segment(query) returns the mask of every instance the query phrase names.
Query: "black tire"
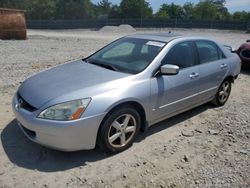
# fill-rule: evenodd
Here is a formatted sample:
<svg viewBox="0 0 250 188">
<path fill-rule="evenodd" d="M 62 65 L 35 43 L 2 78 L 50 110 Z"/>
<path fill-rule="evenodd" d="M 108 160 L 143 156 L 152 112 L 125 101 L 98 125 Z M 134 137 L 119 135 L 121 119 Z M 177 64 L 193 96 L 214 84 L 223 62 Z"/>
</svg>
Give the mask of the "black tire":
<svg viewBox="0 0 250 188">
<path fill-rule="evenodd" d="M 100 148 L 106 153 L 113 154 L 124 151 L 125 150 L 131 146 L 134 140 L 140 129 L 141 123 L 141 118 L 139 114 L 136 110 L 129 106 L 125 107 L 122 107 L 114 110 L 109 113 L 102 123 L 98 133 L 97 143 Z M 123 129 L 125 130 L 120 130 L 116 129 L 113 123 L 116 122 L 120 123 L 121 127 L 123 125 L 126 118 L 130 119 L 129 120 L 126 127 L 124 125 Z M 120 132 L 122 135 L 118 137 L 111 144 L 112 136 L 118 135 Z M 128 127 L 132 128 L 134 132 L 130 134 L 130 132 L 124 133 Z M 122 144 L 122 140 L 125 140 L 121 138 L 125 133 L 125 139 L 128 139 L 125 144 Z M 131 126 L 134 125 L 135 123 L 135 126 Z"/>
<path fill-rule="evenodd" d="M 230 80 L 228 79 L 227 79 L 223 81 L 218 90 L 213 100 L 212 101 L 212 102 L 214 105 L 220 107 L 218 106 L 223 106 L 227 101 L 230 95 L 231 91 L 231 85 L 232 85 Z M 226 85 L 227 87 L 226 92 L 225 89 Z"/>
</svg>

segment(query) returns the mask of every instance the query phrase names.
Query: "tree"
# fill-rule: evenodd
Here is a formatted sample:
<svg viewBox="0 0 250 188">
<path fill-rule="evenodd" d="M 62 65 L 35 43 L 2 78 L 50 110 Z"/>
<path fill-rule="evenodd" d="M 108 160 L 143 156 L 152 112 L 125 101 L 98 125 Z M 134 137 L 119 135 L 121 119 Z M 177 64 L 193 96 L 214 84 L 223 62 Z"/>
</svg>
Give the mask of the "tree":
<svg viewBox="0 0 250 188">
<path fill-rule="evenodd" d="M 238 11 L 236 12 L 232 15 L 232 19 L 234 20 L 243 21 L 250 21 L 250 12 L 242 11 Z"/>
<path fill-rule="evenodd" d="M 182 7 L 178 5 L 176 5 L 173 3 L 169 4 L 171 5 L 167 4 L 162 4 L 160 9 L 159 10 L 156 14 L 156 17 L 160 17 L 161 18 L 165 16 L 166 18 L 170 17 L 168 18 L 183 18 L 184 16 L 184 12 Z"/>
<path fill-rule="evenodd" d="M 109 0 L 102 0 L 102 1 L 98 3 L 98 7 L 99 7 L 101 12 L 104 13 L 109 13 L 112 7 L 112 3 L 109 2 Z"/>
<path fill-rule="evenodd" d="M 45 0 L 47 1 L 41 0 L 33 0 L 26 6 L 27 12 L 27 14 L 28 18 L 33 19 L 54 19 L 55 17 L 56 6 L 56 2 L 53 0 Z"/>
<path fill-rule="evenodd" d="M 94 17 L 94 7 L 90 0 L 66 0 L 68 1 L 62 0 L 57 0 L 56 5 L 57 8 L 56 13 L 56 18 L 61 19 L 81 19 L 90 18 Z"/>
<path fill-rule="evenodd" d="M 95 15 L 97 15 L 99 17 L 103 17 L 107 18 L 109 15 L 112 9 L 112 3 L 109 2 L 109 0 L 102 0 L 102 1 L 98 3 L 95 7 Z"/>
<path fill-rule="evenodd" d="M 217 6 L 214 4 L 209 0 L 204 0 L 206 1 L 201 1 L 195 6 L 194 13 L 194 17 L 198 19 L 209 20 L 215 19 L 216 18 L 218 13 L 217 10 Z"/>
<path fill-rule="evenodd" d="M 94 16 L 94 5 L 89 1 L 91 0 L 66 0 L 68 1 L 62 0 L 0 0 L 0 7 L 13 8 L 24 9 L 27 11 L 27 15 L 29 19 L 75 19 L 90 18 Z"/>
<path fill-rule="evenodd" d="M 165 11 L 159 10 L 155 15 L 156 18 L 160 18 L 169 19 L 170 17 L 167 11 Z"/>
<path fill-rule="evenodd" d="M 121 18 L 121 10 L 119 6 L 117 5 L 113 5 L 111 8 L 109 15 L 109 18 Z"/>
<path fill-rule="evenodd" d="M 28 5 L 33 1 L 31 0 L 0 0 L 0 7 L 4 8 L 8 8 L 21 9 L 26 9 L 27 5 Z"/>
<path fill-rule="evenodd" d="M 184 18 L 189 19 L 195 18 L 194 17 L 194 4 L 189 2 L 185 3 L 183 6 Z"/>
<path fill-rule="evenodd" d="M 213 20 L 222 20 L 229 19 L 230 15 L 228 12 L 227 8 L 225 6 L 225 0 L 203 0 L 205 1 L 201 1 L 195 6 L 194 17 L 198 19 Z"/>
<path fill-rule="evenodd" d="M 153 11 L 149 3 L 144 0 L 122 0 L 120 5 L 121 17 L 126 18 L 145 18 L 152 17 Z"/>
<path fill-rule="evenodd" d="M 228 19 L 230 17 L 230 13 L 229 13 L 227 8 L 225 7 L 226 1 L 227 0 L 214 0 L 211 2 L 217 6 L 217 12 L 221 14 L 219 14 L 219 19 L 223 19 L 221 20 Z"/>
</svg>

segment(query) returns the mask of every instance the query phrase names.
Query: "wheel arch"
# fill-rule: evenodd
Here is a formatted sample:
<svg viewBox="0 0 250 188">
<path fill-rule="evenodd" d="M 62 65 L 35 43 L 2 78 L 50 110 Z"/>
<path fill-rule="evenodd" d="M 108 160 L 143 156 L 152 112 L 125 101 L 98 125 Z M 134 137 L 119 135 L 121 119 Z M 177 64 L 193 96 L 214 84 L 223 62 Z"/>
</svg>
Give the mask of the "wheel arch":
<svg viewBox="0 0 250 188">
<path fill-rule="evenodd" d="M 140 102 L 133 100 L 130 100 L 126 101 L 121 101 L 116 103 L 111 106 L 106 110 L 107 114 L 104 117 L 101 122 L 98 131 L 97 138 L 98 140 L 98 137 L 101 127 L 103 123 L 112 112 L 119 108 L 126 107 L 130 107 L 136 109 L 139 114 L 141 118 L 141 125 L 140 130 L 143 131 L 147 125 L 146 116 L 145 108 L 143 106 Z"/>
<path fill-rule="evenodd" d="M 227 75 L 229 76 L 226 76 L 222 83 L 226 80 L 228 80 L 232 83 L 234 83 L 235 77 L 231 75 Z"/>
</svg>

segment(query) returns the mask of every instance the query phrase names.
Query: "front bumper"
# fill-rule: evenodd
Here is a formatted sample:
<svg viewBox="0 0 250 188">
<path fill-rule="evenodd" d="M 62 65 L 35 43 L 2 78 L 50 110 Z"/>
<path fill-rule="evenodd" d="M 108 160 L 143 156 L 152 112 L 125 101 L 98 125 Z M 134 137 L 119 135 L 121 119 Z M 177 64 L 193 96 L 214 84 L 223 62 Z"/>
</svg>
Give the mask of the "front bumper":
<svg viewBox="0 0 250 188">
<path fill-rule="evenodd" d="M 105 115 L 105 113 L 89 117 L 85 117 L 81 119 L 73 121 L 58 121 L 46 120 L 37 118 L 37 112 L 31 112 L 22 108 L 18 108 L 18 103 L 17 96 L 15 95 L 12 102 L 12 108 L 21 129 L 28 138 L 33 141 L 42 145 L 59 150 L 64 151 L 72 151 L 92 149 L 95 148 L 98 131 L 101 122 Z"/>
</svg>

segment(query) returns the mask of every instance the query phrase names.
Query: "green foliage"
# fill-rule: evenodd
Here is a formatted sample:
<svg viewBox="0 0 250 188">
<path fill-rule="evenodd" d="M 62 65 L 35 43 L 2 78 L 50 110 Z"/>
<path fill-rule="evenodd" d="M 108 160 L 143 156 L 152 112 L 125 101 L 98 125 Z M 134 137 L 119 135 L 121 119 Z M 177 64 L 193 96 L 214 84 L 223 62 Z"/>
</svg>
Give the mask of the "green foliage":
<svg viewBox="0 0 250 188">
<path fill-rule="evenodd" d="M 29 18 L 38 19 L 53 19 L 55 17 L 56 3 L 55 1 L 51 0 L 43 1 L 45 0 L 32 0 L 26 7 L 27 11 L 27 15 Z"/>
<path fill-rule="evenodd" d="M 94 17 L 94 7 L 90 0 L 66 0 L 68 1 L 62 0 L 56 0 L 56 8 L 57 6 L 56 13 L 56 18 L 61 19 L 79 19 L 90 18 Z"/>
<path fill-rule="evenodd" d="M 149 3 L 144 0 L 122 0 L 120 5 L 121 17 L 124 18 L 145 18 L 152 17 L 153 11 L 149 4 Z"/>
<path fill-rule="evenodd" d="M 109 15 L 112 9 L 112 3 L 109 2 L 109 0 L 102 0 L 96 5 L 94 5 L 95 8 L 94 13 L 95 11 L 95 16 L 97 16 L 99 18 L 108 18 Z"/>
<path fill-rule="evenodd" d="M 225 20 L 230 18 L 230 15 L 226 7 L 225 6 L 225 0 L 203 0 L 205 1 L 200 1 L 194 8 L 194 18 L 198 19 L 215 20 Z"/>
<path fill-rule="evenodd" d="M 98 10 L 100 13 L 107 14 L 111 11 L 112 6 L 112 2 L 111 4 L 108 0 L 102 0 L 102 1 L 98 3 L 97 7 L 100 9 Z"/>
<path fill-rule="evenodd" d="M 250 21 L 250 12 L 243 11 L 239 12 L 240 11 L 236 12 L 232 15 L 232 19 L 234 20 L 243 21 L 247 20 Z"/>
<path fill-rule="evenodd" d="M 161 18 L 164 19 L 162 18 L 169 19 L 170 17 L 168 13 L 169 12 L 163 11 L 158 11 L 155 15 L 155 17 L 160 18 Z"/>
<path fill-rule="evenodd" d="M 189 2 L 186 2 L 183 6 L 184 18 L 187 19 L 193 19 L 194 17 L 194 4 Z"/>
<path fill-rule="evenodd" d="M 212 4 L 211 1 L 207 0 L 206 1 L 202 1 L 197 4 L 194 8 L 194 16 L 196 19 L 213 20 L 218 17 L 219 12 L 217 12 L 217 4 L 216 6 L 213 2 Z"/>
<path fill-rule="evenodd" d="M 160 8 L 158 12 L 154 15 L 150 4 L 145 0 L 122 0 L 120 5 L 114 5 L 108 0 L 102 0 L 96 5 L 91 2 L 91 0 L 0 0 L 0 7 L 21 9 L 25 9 L 28 19 L 77 19 L 100 18 L 149 18 L 153 17 L 165 19 L 167 18 L 178 19 L 224 20 L 229 20 L 250 21 L 250 12 L 241 11 L 230 14 L 225 6 L 226 0 L 200 0 L 200 2 L 196 4 L 186 2 L 183 6 L 164 3 Z"/>
<path fill-rule="evenodd" d="M 182 6 L 183 7 L 177 5 L 171 4 L 163 4 L 159 10 L 155 15 L 156 17 L 161 18 L 180 18 L 187 19 L 208 20 L 230 20 L 232 17 L 225 6 L 226 0 L 200 0 L 199 4 L 194 5 L 193 3 L 187 2 Z M 246 15 L 242 17 L 246 18 Z"/>
<path fill-rule="evenodd" d="M 160 10 L 156 13 L 156 17 L 164 18 L 164 16 L 165 14 L 167 18 L 183 18 L 184 16 L 184 11 L 182 7 L 178 5 L 176 5 L 173 3 L 169 5 L 167 4 L 162 4 Z"/>
<path fill-rule="evenodd" d="M 109 15 L 109 18 L 121 18 L 121 11 L 120 6 L 116 5 L 113 5 L 111 8 Z"/>
<path fill-rule="evenodd" d="M 31 0 L 0 0 L 0 7 L 10 8 L 19 9 L 25 9 L 29 3 L 30 4 L 33 1 Z"/>
</svg>

